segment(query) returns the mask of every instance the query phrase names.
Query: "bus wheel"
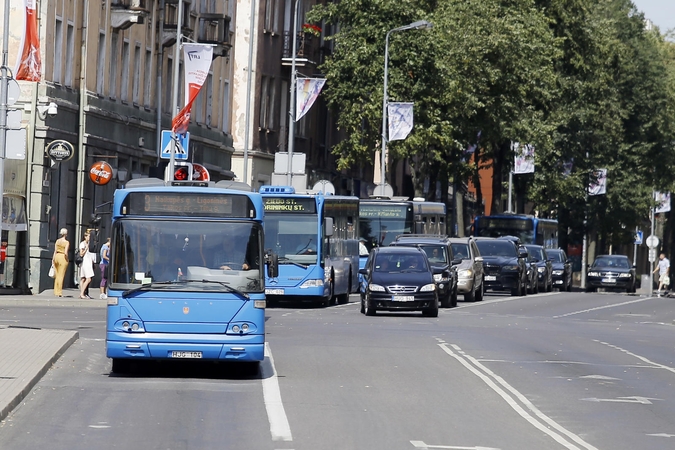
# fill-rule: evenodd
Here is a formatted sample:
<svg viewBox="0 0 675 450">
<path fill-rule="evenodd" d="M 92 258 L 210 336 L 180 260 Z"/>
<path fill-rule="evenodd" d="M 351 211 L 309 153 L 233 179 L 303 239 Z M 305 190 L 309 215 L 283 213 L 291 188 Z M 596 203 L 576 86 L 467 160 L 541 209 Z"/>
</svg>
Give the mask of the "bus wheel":
<svg viewBox="0 0 675 450">
<path fill-rule="evenodd" d="M 112 373 L 121 374 L 129 372 L 131 364 L 130 360 L 126 359 L 112 358 Z"/>
</svg>

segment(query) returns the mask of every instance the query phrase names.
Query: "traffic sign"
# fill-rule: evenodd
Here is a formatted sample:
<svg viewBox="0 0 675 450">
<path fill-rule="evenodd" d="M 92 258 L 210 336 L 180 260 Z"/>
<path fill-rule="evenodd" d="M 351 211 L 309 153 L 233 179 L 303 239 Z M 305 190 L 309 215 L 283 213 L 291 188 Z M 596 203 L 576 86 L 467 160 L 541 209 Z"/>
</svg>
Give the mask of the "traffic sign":
<svg viewBox="0 0 675 450">
<path fill-rule="evenodd" d="M 646 242 L 647 246 L 651 249 L 656 249 L 659 245 L 659 239 L 658 237 L 654 235 L 649 235 L 651 236 L 647 237 Z"/>
<path fill-rule="evenodd" d="M 637 230 L 635 236 L 634 246 L 635 245 L 642 245 L 643 241 L 643 233 L 641 230 Z"/>
<path fill-rule="evenodd" d="M 183 135 L 177 135 L 179 145 L 176 148 L 174 156 L 175 160 L 188 160 L 189 137 L 190 133 L 188 132 Z M 162 148 L 160 157 L 163 159 L 170 159 L 171 155 L 171 147 L 173 146 L 173 142 L 171 138 L 171 130 L 162 130 L 161 148 Z"/>
</svg>

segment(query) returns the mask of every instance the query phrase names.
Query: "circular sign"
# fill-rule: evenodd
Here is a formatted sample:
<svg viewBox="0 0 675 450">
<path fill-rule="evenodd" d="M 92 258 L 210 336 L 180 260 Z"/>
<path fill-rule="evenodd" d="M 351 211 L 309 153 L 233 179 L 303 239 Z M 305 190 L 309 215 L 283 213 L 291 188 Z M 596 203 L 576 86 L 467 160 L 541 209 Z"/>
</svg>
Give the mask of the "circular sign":
<svg viewBox="0 0 675 450">
<path fill-rule="evenodd" d="M 193 180 L 198 181 L 210 181 L 210 175 L 207 169 L 203 166 L 199 164 L 195 163 L 192 164 L 193 170 Z"/>
<path fill-rule="evenodd" d="M 46 153 L 49 157 L 55 161 L 59 162 L 66 161 L 72 158 L 74 154 L 74 149 L 73 145 L 69 142 L 64 140 L 55 140 L 50 143 L 46 148 Z"/>
<path fill-rule="evenodd" d="M 111 181 L 113 172 L 111 165 L 104 161 L 99 161 L 92 165 L 89 171 L 90 180 L 97 185 L 104 185 Z"/>
<path fill-rule="evenodd" d="M 654 249 L 658 247 L 659 243 L 659 239 L 658 237 L 654 235 L 649 235 L 651 236 L 647 237 L 646 242 L 647 246 L 651 249 Z"/>
</svg>

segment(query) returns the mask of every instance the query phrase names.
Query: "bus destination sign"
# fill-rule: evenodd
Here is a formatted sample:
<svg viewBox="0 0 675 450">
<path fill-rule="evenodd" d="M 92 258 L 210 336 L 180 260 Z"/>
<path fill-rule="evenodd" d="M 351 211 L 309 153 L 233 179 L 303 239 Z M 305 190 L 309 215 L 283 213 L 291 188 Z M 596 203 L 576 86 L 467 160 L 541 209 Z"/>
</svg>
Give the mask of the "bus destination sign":
<svg viewBox="0 0 675 450">
<path fill-rule="evenodd" d="M 233 195 L 189 193 L 156 192 L 148 193 L 138 193 L 130 192 L 126 200 L 127 213 L 133 215 L 170 216 L 222 217 L 249 217 L 249 212 L 254 209 L 248 198 L 242 195 Z"/>
<path fill-rule="evenodd" d="M 405 219 L 407 216 L 407 205 L 368 205 L 362 203 L 359 207 L 359 216 L 363 218 L 386 218 Z"/>
<path fill-rule="evenodd" d="M 263 197 L 264 209 L 265 212 L 278 212 L 301 213 L 312 214 L 316 213 L 316 203 L 314 198 L 302 198 L 280 197 Z"/>
</svg>

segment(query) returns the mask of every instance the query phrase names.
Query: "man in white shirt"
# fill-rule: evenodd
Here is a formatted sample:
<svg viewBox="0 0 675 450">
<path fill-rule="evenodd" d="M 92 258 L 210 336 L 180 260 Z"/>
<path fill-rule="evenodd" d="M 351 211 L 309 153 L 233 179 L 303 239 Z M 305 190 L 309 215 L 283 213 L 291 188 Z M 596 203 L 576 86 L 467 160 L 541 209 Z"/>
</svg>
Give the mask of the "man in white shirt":
<svg viewBox="0 0 675 450">
<path fill-rule="evenodd" d="M 659 294 L 662 289 L 668 291 L 670 285 L 669 274 L 670 264 L 664 253 L 659 254 L 659 259 L 657 267 L 654 269 L 653 273 L 656 273 L 658 270 L 659 276 L 658 288 Z"/>
</svg>

